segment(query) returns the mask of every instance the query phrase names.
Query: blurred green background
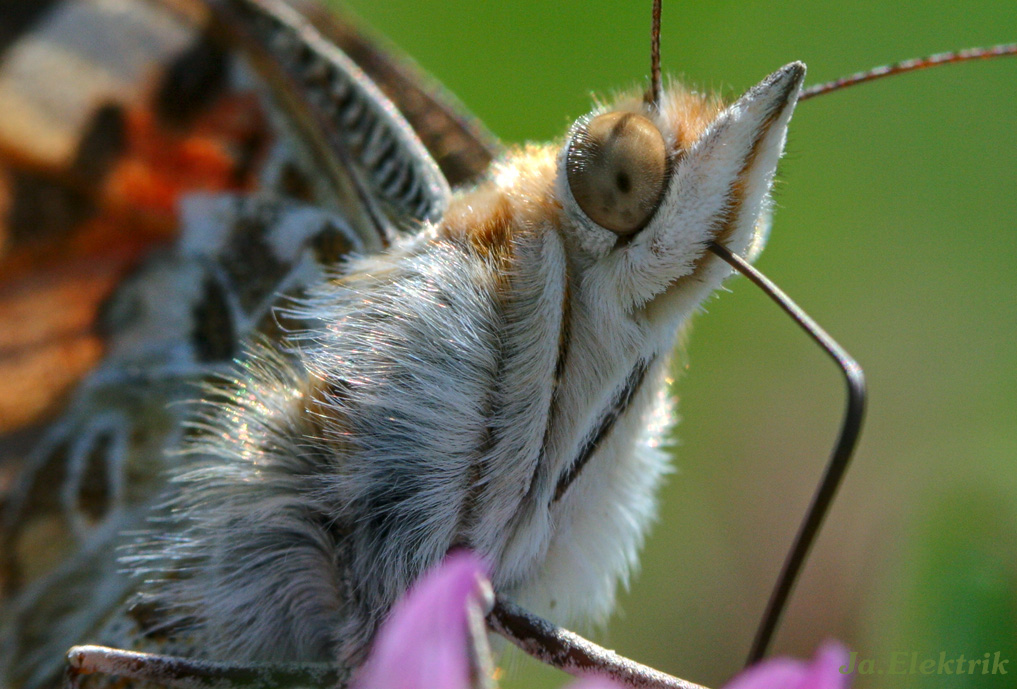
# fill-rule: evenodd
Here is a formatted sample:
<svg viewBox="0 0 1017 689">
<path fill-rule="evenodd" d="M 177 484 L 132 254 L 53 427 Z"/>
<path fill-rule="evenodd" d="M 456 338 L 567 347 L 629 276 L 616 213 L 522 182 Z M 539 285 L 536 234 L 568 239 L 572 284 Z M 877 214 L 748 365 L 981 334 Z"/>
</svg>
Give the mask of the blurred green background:
<svg viewBox="0 0 1017 689">
<path fill-rule="evenodd" d="M 887 668 L 896 650 L 934 658 L 1002 652 L 1011 675 L 859 676 L 855 687 L 1012 687 L 1017 663 L 1017 227 L 1017 59 L 948 67 L 879 82 L 804 103 L 794 117 L 779 180 L 774 232 L 759 265 L 841 341 L 867 370 L 872 395 L 862 446 L 793 600 L 776 645 L 776 652 L 808 657 L 822 640 L 833 637 Z M 676 390 L 681 400 L 674 473 L 662 497 L 661 518 L 646 548 L 641 571 L 609 626 L 593 636 L 623 653 L 696 682 L 717 687 L 738 670 L 781 560 L 831 448 L 842 412 L 842 385 L 832 364 L 748 282 L 738 278 L 697 321 Z M 460 0 L 353 0 L 352 9 L 435 75 L 497 134 L 509 142 L 555 138 L 590 105 L 589 94 L 638 84 L 647 72 L 650 2 L 555 1 L 490 3 Z M 736 95 L 791 59 L 808 63 L 810 84 L 902 58 L 956 48 L 1017 40 L 1017 2 L 997 2 L 664 2 L 664 70 L 700 86 Z M 564 678 L 524 659 L 512 659 L 504 687 L 560 687 Z"/>
</svg>

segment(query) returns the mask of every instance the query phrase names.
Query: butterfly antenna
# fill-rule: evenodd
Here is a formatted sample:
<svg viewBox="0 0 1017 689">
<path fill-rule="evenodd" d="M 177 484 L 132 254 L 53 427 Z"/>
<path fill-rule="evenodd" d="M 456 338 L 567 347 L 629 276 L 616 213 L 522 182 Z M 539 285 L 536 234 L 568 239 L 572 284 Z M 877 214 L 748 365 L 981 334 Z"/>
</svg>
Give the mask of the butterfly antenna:
<svg viewBox="0 0 1017 689">
<path fill-rule="evenodd" d="M 758 286 L 773 300 L 816 342 L 831 356 L 843 372 L 847 385 L 847 406 L 839 437 L 820 483 L 785 561 L 769 600 L 746 663 L 748 665 L 757 662 L 765 655 L 799 574 L 848 466 L 859 437 L 864 413 L 866 398 L 864 375 L 860 366 L 835 340 L 777 286 L 749 263 L 713 241 L 707 248 Z"/>
<path fill-rule="evenodd" d="M 660 47 L 661 7 L 663 0 L 654 0 L 652 12 L 651 39 L 651 84 L 644 97 L 644 101 L 655 109 L 659 109 L 660 105 L 662 88 L 661 84 Z"/>
<path fill-rule="evenodd" d="M 878 67 L 825 83 L 803 89 L 798 100 L 802 101 L 856 85 L 895 75 L 949 64 L 1017 55 L 1017 42 L 987 47 L 966 49 L 960 51 L 940 53 L 925 57 L 906 60 L 892 64 Z"/>
</svg>

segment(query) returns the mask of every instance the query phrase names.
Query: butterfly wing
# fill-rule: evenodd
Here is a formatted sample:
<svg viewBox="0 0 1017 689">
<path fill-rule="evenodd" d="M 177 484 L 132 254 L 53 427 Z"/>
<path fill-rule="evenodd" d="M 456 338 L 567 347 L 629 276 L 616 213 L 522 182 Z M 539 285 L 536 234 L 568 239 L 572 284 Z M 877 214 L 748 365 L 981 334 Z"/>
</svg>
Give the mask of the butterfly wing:
<svg viewBox="0 0 1017 689">
<path fill-rule="evenodd" d="M 220 98 L 223 59 L 188 20 L 152 3 L 60 2 L 21 20 L 28 32 L 9 38 L 0 65 L 0 257 L 0 322 L 7 324 L 0 347 L 0 434 L 38 423 L 54 410 L 80 376 L 95 364 L 102 351 L 102 339 L 92 328 L 100 305 L 127 271 L 154 246 L 169 241 L 176 232 L 176 200 L 187 190 L 238 190 L 252 186 L 246 163 L 254 154 L 265 126 L 252 111 L 253 95 Z"/>
<path fill-rule="evenodd" d="M 452 188 L 477 182 L 486 172 L 491 162 L 502 150 L 498 141 L 456 98 L 403 54 L 384 42 L 383 38 L 367 35 L 354 18 L 326 10 L 321 4 L 308 0 L 303 0 L 295 4 L 325 39 L 339 47 L 396 106 L 428 150 Z"/>
<path fill-rule="evenodd" d="M 274 174 L 264 174 L 265 150 L 275 133 L 252 90 L 228 83 L 229 55 L 206 38 L 210 20 L 200 3 L 132 3 L 121 0 L 92 0 L 87 2 L 21 3 L 5 8 L 0 56 L 0 244 L 0 323 L 25 323 L 31 327 L 5 328 L 0 342 L 0 435 L 38 424 L 52 414 L 82 375 L 95 365 L 103 350 L 102 336 L 93 329 L 99 307 L 122 277 L 154 246 L 167 243 L 177 234 L 177 201 L 189 191 L 251 190 L 268 177 L 282 195 L 337 208 L 349 218 L 354 202 L 336 203 L 328 189 L 313 189 L 321 166 L 315 161 L 279 163 Z M 406 118 L 388 125 L 388 129 L 416 131 L 451 186 L 472 183 L 482 175 L 500 148 L 492 136 L 447 93 L 406 58 L 383 50 L 348 19 L 336 17 L 314 2 L 299 2 L 313 28 L 326 42 L 339 46 Z M 311 109 L 312 94 L 302 87 L 294 109 Z M 325 130 L 336 129 L 338 122 L 323 116 L 318 122 Z M 271 64 L 272 50 L 256 47 Z M 276 114 L 272 120 L 300 120 Z"/>
<path fill-rule="evenodd" d="M 6 601 L 0 622 L 0 663 L 14 686 L 41 686 L 52 679 L 67 645 L 82 641 L 120 605 L 132 582 L 117 573 L 115 550 L 125 529 L 143 528 L 145 515 L 162 489 L 169 454 L 185 432 L 186 400 L 197 396 L 195 385 L 226 369 L 252 335 L 271 341 L 285 327 L 272 310 L 279 300 L 298 295 L 349 252 L 377 249 L 403 227 L 440 214 L 449 194 L 446 179 L 401 114 L 315 26 L 344 37 L 400 97 L 410 116 L 423 123 L 438 157 L 460 180 L 476 179 L 495 151 L 488 137 L 454 106 L 443 106 L 439 92 L 411 85 L 416 72 L 369 45 L 360 34 L 319 13 L 312 24 L 281 3 L 259 1 L 215 2 L 211 14 L 201 4 L 91 0 L 51 6 L 0 57 L 0 101 L 20 103 L 25 115 L 0 122 L 0 148 L 6 199 L 0 282 L 0 322 L 26 325 L 1 328 L 0 371 L 9 373 L 0 392 L 0 467 L 0 579 Z M 26 220 L 54 206 L 27 194 L 27 180 L 46 189 L 77 212 Z M 32 77 L 30 66 L 41 59 L 72 75 L 63 81 Z M 321 89 L 322 72 L 333 88 Z"/>
</svg>

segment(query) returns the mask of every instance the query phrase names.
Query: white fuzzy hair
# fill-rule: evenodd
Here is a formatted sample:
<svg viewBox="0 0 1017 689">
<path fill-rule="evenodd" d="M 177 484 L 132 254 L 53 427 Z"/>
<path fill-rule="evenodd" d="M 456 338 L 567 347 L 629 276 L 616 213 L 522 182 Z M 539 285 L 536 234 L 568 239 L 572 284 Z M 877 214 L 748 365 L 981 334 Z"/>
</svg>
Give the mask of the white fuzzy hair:
<svg viewBox="0 0 1017 689">
<path fill-rule="evenodd" d="M 431 225 L 382 254 L 353 260 L 346 275 L 323 282 L 296 310 L 300 319 L 317 324 L 310 332 L 290 338 L 284 355 L 264 346 L 252 348 L 232 382 L 211 393 L 189 449 L 190 467 L 176 479 L 167 536 L 134 557 L 161 572 L 148 593 L 176 623 L 190 625 L 212 657 L 235 660 L 336 660 L 348 666 L 358 663 L 389 607 L 421 573 L 458 545 L 473 548 L 489 561 L 495 590 L 565 624 L 602 620 L 611 610 L 619 582 L 626 582 L 656 508 L 656 491 L 668 467 L 661 445 L 672 413 L 663 383 L 679 329 L 730 272 L 704 251 L 724 220 L 725 241 L 736 251 L 757 251 L 765 237 L 766 202 L 803 69 L 795 64 L 776 73 L 718 116 L 676 163 L 655 218 L 626 245 L 614 243 L 577 208 L 561 171 L 550 184 L 548 212 L 512 234 L 501 260 L 462 237 Z"/>
</svg>

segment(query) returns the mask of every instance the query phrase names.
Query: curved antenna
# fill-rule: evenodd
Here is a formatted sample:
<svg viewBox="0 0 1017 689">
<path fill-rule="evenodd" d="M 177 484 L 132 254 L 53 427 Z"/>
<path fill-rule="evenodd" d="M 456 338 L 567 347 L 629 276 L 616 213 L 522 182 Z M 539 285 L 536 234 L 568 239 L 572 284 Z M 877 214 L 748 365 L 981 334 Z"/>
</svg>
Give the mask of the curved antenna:
<svg viewBox="0 0 1017 689">
<path fill-rule="evenodd" d="M 847 406 L 839 437 L 820 483 L 783 565 L 755 637 L 746 664 L 753 664 L 764 656 L 779 622 L 797 578 L 844 475 L 858 441 L 865 409 L 866 397 L 864 374 L 857 362 L 824 330 L 778 287 L 744 259 L 715 242 L 708 244 L 709 250 L 752 281 L 783 309 L 812 339 L 820 345 L 842 370 L 847 384 Z"/>
<path fill-rule="evenodd" d="M 906 60 L 860 72 L 835 80 L 803 89 L 799 97 L 798 102 L 856 85 L 895 75 L 949 64 L 1017 55 L 1017 43 L 1012 43 L 980 48 L 973 48 L 952 52 L 940 53 L 925 57 Z"/>
<path fill-rule="evenodd" d="M 660 107 L 662 84 L 660 60 L 660 40 L 661 10 L 662 0 L 654 0 L 652 12 L 651 39 L 651 81 L 650 86 L 644 96 L 644 102 L 656 109 Z"/>
</svg>

